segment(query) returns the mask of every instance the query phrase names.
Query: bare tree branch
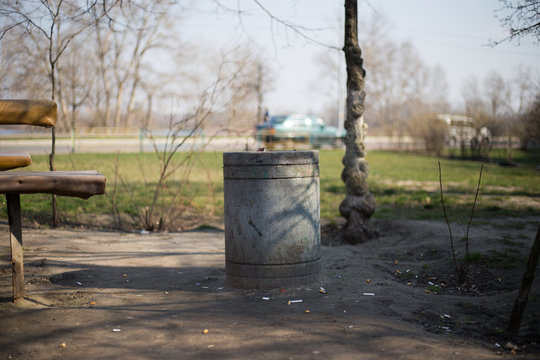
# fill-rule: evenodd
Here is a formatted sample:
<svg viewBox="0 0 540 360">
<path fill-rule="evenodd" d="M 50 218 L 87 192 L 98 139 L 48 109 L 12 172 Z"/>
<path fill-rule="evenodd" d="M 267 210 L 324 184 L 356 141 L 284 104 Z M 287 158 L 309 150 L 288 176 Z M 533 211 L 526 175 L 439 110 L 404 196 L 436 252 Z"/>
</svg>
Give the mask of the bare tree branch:
<svg viewBox="0 0 540 360">
<path fill-rule="evenodd" d="M 286 28 L 292 30 L 296 34 L 300 36 L 309 42 L 318 45 L 323 46 L 327 48 L 337 50 L 342 50 L 338 47 L 321 42 L 306 34 L 306 32 L 311 31 L 316 31 L 322 29 L 310 29 L 300 25 L 292 23 L 288 21 L 279 18 L 275 16 L 265 7 L 261 4 L 259 0 L 253 0 L 257 6 L 267 14 L 271 20 L 276 22 L 282 25 Z"/>
<path fill-rule="evenodd" d="M 489 45 L 495 46 L 507 41 L 512 41 L 516 40 L 519 43 L 521 39 L 529 35 L 535 38 L 534 42 L 538 45 L 540 45 L 540 0 L 500 0 L 502 4 L 502 8 L 496 11 L 499 13 L 506 13 L 502 15 L 496 15 L 503 27 L 510 33 L 506 38 L 496 41 L 492 41 Z"/>
</svg>

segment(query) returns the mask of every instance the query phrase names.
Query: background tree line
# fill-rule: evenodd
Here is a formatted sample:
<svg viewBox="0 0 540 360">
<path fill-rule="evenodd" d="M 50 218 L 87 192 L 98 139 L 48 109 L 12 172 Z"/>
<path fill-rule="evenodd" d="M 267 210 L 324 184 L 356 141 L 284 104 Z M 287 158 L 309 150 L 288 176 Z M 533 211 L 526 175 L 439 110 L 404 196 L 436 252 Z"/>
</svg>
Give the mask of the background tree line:
<svg viewBox="0 0 540 360">
<path fill-rule="evenodd" d="M 365 65 L 369 72 L 366 84 L 366 121 L 369 125 L 368 134 L 388 135 L 394 137 L 399 141 L 405 136 L 410 136 L 428 141 L 436 134 L 444 140 L 444 126 L 436 121 L 436 114 L 449 113 L 460 114 L 474 119 L 474 125 L 478 130 L 485 126 L 490 129 L 494 137 L 518 137 L 523 145 L 531 144 L 533 140 L 539 141 L 540 120 L 529 115 L 538 111 L 538 99 L 540 95 L 540 74 L 534 73 L 532 69 L 524 66 L 516 68 L 511 78 L 503 78 L 497 70 L 492 70 L 482 80 L 472 74 L 462 85 L 461 94 L 463 100 L 461 105 L 449 102 L 449 87 L 444 69 L 437 65 L 426 64 L 412 43 L 396 41 L 387 30 L 389 26 L 383 16 L 372 16 L 369 20 L 359 23 L 359 37 L 363 50 Z M 325 83 L 326 94 L 329 99 L 324 116 L 337 124 L 338 106 L 342 106 L 336 94 L 345 92 L 336 87 L 344 85 L 333 80 L 333 74 L 338 74 L 343 67 L 342 60 L 332 49 L 321 51 L 319 62 L 321 70 L 319 76 Z"/>
<path fill-rule="evenodd" d="M 156 159 L 160 166 L 159 170 L 150 175 L 144 167 L 139 168 L 150 191 L 143 205 L 134 204 L 134 211 L 147 229 L 164 228 L 177 220 L 187 206 L 169 206 L 169 204 L 183 204 L 184 189 L 189 182 L 189 175 L 198 156 L 193 148 L 180 159 L 174 155 L 187 139 L 201 130 L 213 114 L 224 114 L 223 127 L 252 127 L 261 108 L 267 81 L 263 84 L 265 65 L 257 53 L 247 45 L 231 43 L 228 49 L 217 51 L 183 38 L 178 23 L 192 12 L 181 3 L 164 0 L 32 0 L 24 1 L 0 0 L 0 95 L 4 98 L 50 98 L 58 104 L 58 122 L 52 129 L 52 143 L 48 169 L 54 170 L 56 132 L 73 132 L 82 126 L 100 128 L 105 130 L 125 128 L 150 129 L 166 129 L 166 144 L 163 150 L 155 148 Z M 118 211 L 117 187 L 123 185 L 125 191 L 130 192 L 130 188 L 115 175 L 112 188 L 108 195 L 109 203 L 118 223 L 120 219 Z M 52 199 L 53 227 L 58 221 L 56 198 L 53 194 Z M 118 174 L 120 166 L 117 162 L 114 174 Z"/>
<path fill-rule="evenodd" d="M 147 128 L 166 127 L 172 110 L 182 117 L 195 113 L 200 105 L 209 106 L 208 101 L 201 101 L 215 80 L 227 85 L 211 100 L 218 106 L 208 119 L 218 129 L 252 130 L 264 112 L 264 97 L 272 88 L 273 73 L 264 52 L 253 44 L 232 44 L 229 49 L 220 51 L 183 36 L 178 26 L 183 17 L 197 15 L 182 2 L 139 0 L 54 0 L 29 0 L 22 2 L 0 0 L 0 72 L 2 76 L 0 94 L 3 98 L 36 97 L 54 98 L 59 105 L 58 131 L 67 133 L 80 127 L 131 128 Z M 395 40 L 387 31 L 389 27 L 383 16 L 372 16 L 369 20 L 359 22 L 359 35 L 369 79 L 366 83 L 366 121 L 370 127 L 369 134 L 391 135 L 400 141 L 406 136 L 428 139 L 441 132 L 433 118 L 439 113 L 457 113 L 474 118 L 476 128 L 489 127 L 494 136 L 519 136 L 523 145 L 538 138 L 538 121 L 527 115 L 535 111 L 540 85 L 539 76 L 526 67 L 517 68 L 513 77 L 505 80 L 495 69 L 482 80 L 472 76 L 462 87 L 463 107 L 448 103 L 449 86 L 444 71 L 440 66 L 426 64 L 412 44 Z M 329 100 L 327 110 L 320 114 L 329 122 L 338 124 L 338 114 L 343 107 L 344 97 L 339 102 L 337 93 L 345 94 L 343 76 L 338 76 L 339 68 L 344 69 L 342 52 L 329 48 L 322 48 L 320 55 L 315 61 L 321 64 L 321 74 L 314 74 L 315 91 L 324 92 Z"/>
<path fill-rule="evenodd" d="M 222 126 L 250 126 L 261 111 L 268 80 L 268 67 L 254 49 L 244 44 L 232 44 L 230 48 L 219 52 L 182 37 L 177 25 L 191 12 L 181 4 L 163 0 L 120 1 L 116 0 L 57 0 L 53 1 L 31 0 L 20 2 L 0 0 L 0 69 L 1 77 L 0 96 L 4 98 L 53 98 L 59 105 L 58 132 L 68 132 L 82 126 L 114 128 L 147 128 L 166 125 L 172 111 L 182 117 L 197 112 L 198 105 L 211 106 L 207 101 L 201 101 L 216 83 L 225 84 L 211 101 L 227 119 L 219 121 Z"/>
</svg>

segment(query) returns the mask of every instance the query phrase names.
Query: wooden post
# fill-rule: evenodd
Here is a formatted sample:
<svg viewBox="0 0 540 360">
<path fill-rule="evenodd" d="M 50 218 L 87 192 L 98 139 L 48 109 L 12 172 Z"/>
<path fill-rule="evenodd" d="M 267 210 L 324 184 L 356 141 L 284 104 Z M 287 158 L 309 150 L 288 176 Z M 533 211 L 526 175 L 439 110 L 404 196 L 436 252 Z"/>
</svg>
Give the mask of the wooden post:
<svg viewBox="0 0 540 360">
<path fill-rule="evenodd" d="M 13 300 L 15 302 L 24 297 L 25 293 L 24 271 L 23 258 L 23 247 L 22 236 L 21 219 L 20 198 L 20 194 L 6 194 L 6 199 L 8 211 L 8 218 L 10 229 L 11 259 L 12 267 Z"/>
</svg>

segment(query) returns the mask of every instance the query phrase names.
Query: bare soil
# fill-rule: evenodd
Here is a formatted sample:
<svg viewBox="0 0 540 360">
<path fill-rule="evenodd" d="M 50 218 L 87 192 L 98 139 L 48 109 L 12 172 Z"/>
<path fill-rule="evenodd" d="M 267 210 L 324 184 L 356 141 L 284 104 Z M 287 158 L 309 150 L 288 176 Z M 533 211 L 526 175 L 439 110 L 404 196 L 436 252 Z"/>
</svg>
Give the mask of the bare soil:
<svg viewBox="0 0 540 360">
<path fill-rule="evenodd" d="M 524 313 L 519 337 L 505 349 L 509 339 L 504 333 L 538 224 L 538 217 L 506 218 L 477 221 L 470 230 L 471 252 L 475 254 L 466 284 L 458 282 L 452 264 L 447 225 L 439 221 L 385 220 L 375 221 L 380 236 L 364 244 L 335 246 L 338 226 L 323 226 L 322 269 L 319 283 L 299 288 L 285 288 L 266 291 L 234 289 L 225 283 L 224 233 L 220 229 L 174 233 L 133 233 L 76 229 L 24 229 L 25 252 L 26 298 L 15 304 L 10 301 L 11 283 L 7 225 L 0 225 L 5 240 L 0 248 L 0 359 L 286 359 L 538 359 L 540 351 L 540 268 L 536 274 L 528 305 Z M 465 226 L 452 223 L 458 255 L 464 252 Z"/>
</svg>

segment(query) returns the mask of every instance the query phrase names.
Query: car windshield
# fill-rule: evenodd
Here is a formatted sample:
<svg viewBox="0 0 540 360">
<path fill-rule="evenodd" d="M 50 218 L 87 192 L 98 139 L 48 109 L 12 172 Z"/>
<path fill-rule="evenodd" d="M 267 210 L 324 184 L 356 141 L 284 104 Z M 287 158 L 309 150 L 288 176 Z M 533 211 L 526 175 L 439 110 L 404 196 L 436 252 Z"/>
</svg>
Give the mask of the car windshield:
<svg viewBox="0 0 540 360">
<path fill-rule="evenodd" d="M 322 119 L 320 118 L 313 119 L 312 117 L 312 122 L 314 126 L 315 124 L 321 126 L 321 127 L 325 127 L 326 125 Z"/>
<path fill-rule="evenodd" d="M 270 120 L 271 123 L 274 124 L 282 124 L 285 120 L 287 117 L 288 116 L 281 115 L 279 116 L 272 116 Z"/>
</svg>

